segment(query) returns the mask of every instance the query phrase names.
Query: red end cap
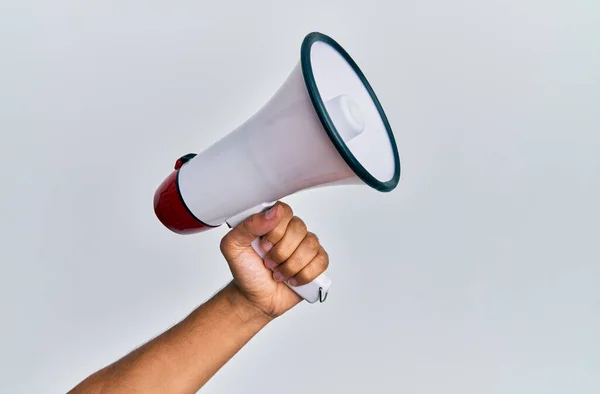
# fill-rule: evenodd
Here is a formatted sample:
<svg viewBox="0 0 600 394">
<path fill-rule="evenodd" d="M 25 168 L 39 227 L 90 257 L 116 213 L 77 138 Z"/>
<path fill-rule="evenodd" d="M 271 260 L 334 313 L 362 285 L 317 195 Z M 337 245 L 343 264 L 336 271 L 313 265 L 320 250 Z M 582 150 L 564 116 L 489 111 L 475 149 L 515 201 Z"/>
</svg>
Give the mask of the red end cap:
<svg viewBox="0 0 600 394">
<path fill-rule="evenodd" d="M 172 231 L 179 234 L 189 234 L 201 232 L 217 226 L 209 226 L 203 223 L 194 217 L 185 205 L 182 199 L 178 188 L 177 179 L 177 175 L 178 171 L 173 171 L 162 183 L 156 191 L 154 197 L 154 209 L 156 215 L 163 225 Z"/>
</svg>

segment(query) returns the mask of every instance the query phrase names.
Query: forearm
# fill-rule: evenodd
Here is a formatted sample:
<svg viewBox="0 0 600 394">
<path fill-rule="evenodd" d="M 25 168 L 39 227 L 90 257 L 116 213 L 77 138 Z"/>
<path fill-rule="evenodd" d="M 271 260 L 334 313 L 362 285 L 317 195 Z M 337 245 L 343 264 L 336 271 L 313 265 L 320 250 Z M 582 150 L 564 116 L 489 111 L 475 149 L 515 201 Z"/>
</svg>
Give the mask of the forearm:
<svg viewBox="0 0 600 394">
<path fill-rule="evenodd" d="M 230 283 L 212 298 L 193 312 L 181 322 L 159 336 L 115 363 L 95 373 L 71 391 L 72 394 L 85 393 L 194 393 L 201 387 L 243 346 L 270 321 L 268 317 L 251 305 L 234 284 Z"/>
</svg>

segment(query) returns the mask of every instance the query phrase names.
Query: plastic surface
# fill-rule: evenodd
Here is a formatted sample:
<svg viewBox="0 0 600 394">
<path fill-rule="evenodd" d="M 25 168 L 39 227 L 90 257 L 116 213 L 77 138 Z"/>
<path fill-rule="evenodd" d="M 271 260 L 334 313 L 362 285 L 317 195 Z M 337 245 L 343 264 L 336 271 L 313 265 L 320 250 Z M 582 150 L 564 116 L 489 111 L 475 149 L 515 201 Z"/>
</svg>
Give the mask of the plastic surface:
<svg viewBox="0 0 600 394">
<path fill-rule="evenodd" d="M 215 227 L 203 223 L 193 216 L 182 200 L 177 182 L 178 170 L 171 173 L 162 183 L 157 189 L 154 196 L 154 210 L 157 217 L 163 225 L 172 231 L 179 234 L 191 234 L 201 232 Z M 176 169 L 182 167 L 178 160 L 176 164 Z"/>
<path fill-rule="evenodd" d="M 282 86 L 261 110 L 232 132 L 189 161 L 180 169 L 178 184 L 185 205 L 198 220 L 210 226 L 220 225 L 228 218 L 265 201 L 275 201 L 300 190 L 328 185 L 353 184 L 365 183 L 380 191 L 390 191 L 398 184 L 400 171 L 399 158 L 392 132 L 380 104 L 362 72 L 345 51 L 332 39 L 319 33 L 311 33 L 303 41 L 300 60 Z"/>
<path fill-rule="evenodd" d="M 290 288 L 305 300 L 310 303 L 314 303 L 320 300 L 324 301 L 329 291 L 332 281 L 323 273 L 313 281 L 305 285 L 299 286 L 292 286 L 286 283 Z M 262 203 L 243 212 L 227 220 L 227 224 L 232 227 L 236 226 L 248 217 L 256 213 L 262 212 L 272 206 L 275 203 Z M 256 238 L 251 245 L 256 252 L 263 260 L 266 254 L 260 246 L 260 238 Z"/>
<path fill-rule="evenodd" d="M 219 225 L 232 216 L 266 201 L 275 201 L 303 189 L 332 184 L 363 184 L 335 149 L 323 127 L 308 96 L 299 63 L 275 95 L 260 111 L 235 130 L 186 163 L 180 170 L 179 185 L 183 199 L 193 215 L 208 225 Z"/>
<path fill-rule="evenodd" d="M 336 125 L 337 131 L 346 143 L 348 142 L 364 131 L 365 125 L 365 120 L 359 107 L 348 95 L 343 94 L 326 101 L 324 104 L 329 116 Z"/>
</svg>

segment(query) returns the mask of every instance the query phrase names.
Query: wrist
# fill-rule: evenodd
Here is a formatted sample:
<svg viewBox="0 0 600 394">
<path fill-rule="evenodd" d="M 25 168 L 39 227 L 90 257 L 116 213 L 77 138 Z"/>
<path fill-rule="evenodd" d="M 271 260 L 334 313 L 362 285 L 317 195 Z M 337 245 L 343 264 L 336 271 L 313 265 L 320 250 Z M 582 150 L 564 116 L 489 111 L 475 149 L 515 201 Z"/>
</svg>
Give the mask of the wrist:
<svg viewBox="0 0 600 394">
<path fill-rule="evenodd" d="M 243 293 L 234 281 L 232 281 L 222 290 L 237 317 L 245 324 L 254 324 L 264 326 L 273 320 L 275 318 L 269 315 L 256 305 L 249 300 Z"/>
</svg>

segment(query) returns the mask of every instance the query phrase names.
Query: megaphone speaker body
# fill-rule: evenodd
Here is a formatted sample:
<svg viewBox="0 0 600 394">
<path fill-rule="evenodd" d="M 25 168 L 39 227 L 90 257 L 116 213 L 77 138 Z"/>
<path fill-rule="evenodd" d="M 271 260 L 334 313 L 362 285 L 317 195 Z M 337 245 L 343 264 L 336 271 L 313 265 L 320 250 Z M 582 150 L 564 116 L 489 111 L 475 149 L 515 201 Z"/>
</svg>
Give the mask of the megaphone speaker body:
<svg viewBox="0 0 600 394">
<path fill-rule="evenodd" d="M 262 109 L 236 129 L 199 154 L 186 155 L 178 160 L 172 173 L 159 187 L 155 194 L 154 205 L 156 215 L 165 226 L 175 232 L 185 234 L 200 232 L 220 225 L 226 222 L 231 226 L 271 205 L 275 201 L 301 190 L 330 185 L 365 184 L 385 193 L 395 188 L 399 180 L 400 164 L 394 137 L 384 112 L 371 87 L 358 67 L 346 52 L 331 38 L 319 33 L 310 33 L 303 41 L 300 60 L 282 86 Z M 309 302 L 324 301 L 331 282 L 323 275 L 314 283 L 292 288 Z M 255 250 L 264 257 L 256 242 Z"/>
</svg>

